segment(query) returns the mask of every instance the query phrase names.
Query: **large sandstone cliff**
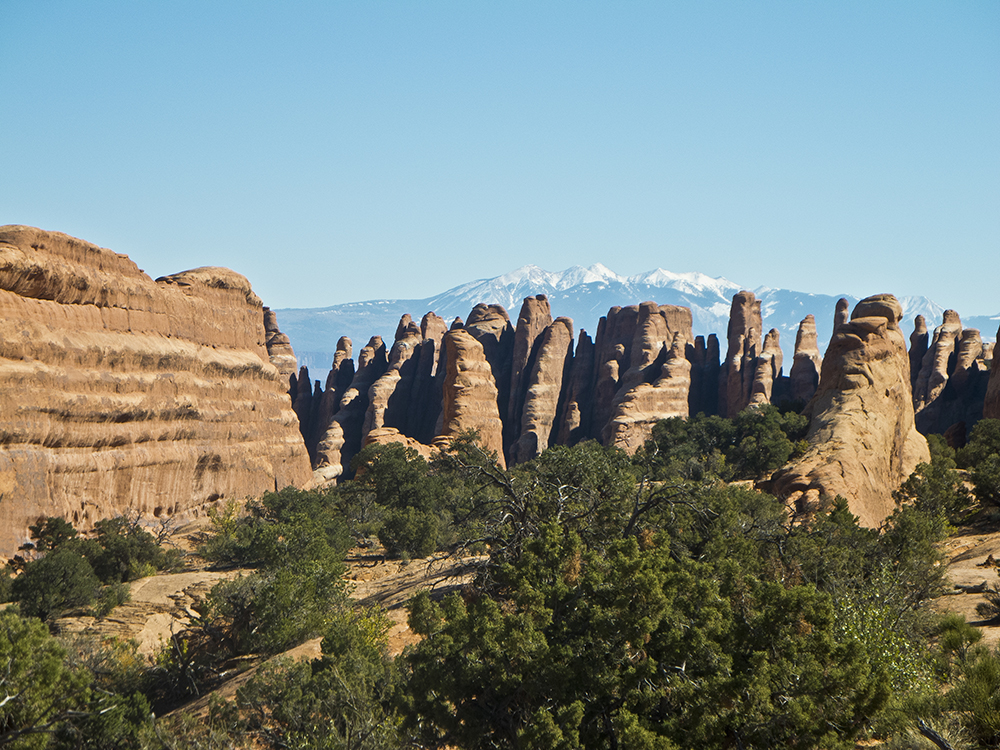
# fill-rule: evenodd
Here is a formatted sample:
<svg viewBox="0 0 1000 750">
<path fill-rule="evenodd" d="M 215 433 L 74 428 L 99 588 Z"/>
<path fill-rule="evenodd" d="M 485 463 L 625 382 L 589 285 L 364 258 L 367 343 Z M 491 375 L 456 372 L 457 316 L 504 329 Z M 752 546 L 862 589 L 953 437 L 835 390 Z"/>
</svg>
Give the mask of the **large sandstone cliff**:
<svg viewBox="0 0 1000 750">
<path fill-rule="evenodd" d="M 767 488 L 794 503 L 802 511 L 814 510 L 823 501 L 842 495 L 863 525 L 876 526 L 895 508 L 892 493 L 920 462 L 930 460 L 926 441 L 915 429 L 909 372 L 910 366 L 900 322 L 902 308 L 892 295 L 877 295 L 858 302 L 849 321 L 838 324 L 823 361 L 819 389 L 804 411 L 810 419 L 808 435 L 809 448 L 803 457 L 776 473 Z"/>
<path fill-rule="evenodd" d="M 21 226 L 0 226 L 0 552 L 10 552 L 25 539 L 28 525 L 43 515 L 61 515 L 81 527 L 131 508 L 151 517 L 183 512 L 222 498 L 241 499 L 290 484 L 305 485 L 310 479 L 309 462 L 288 394 L 291 350 L 243 276 L 223 268 L 200 268 L 153 281 L 127 257 L 65 235 Z M 269 361 L 269 338 L 277 366 Z"/>
</svg>

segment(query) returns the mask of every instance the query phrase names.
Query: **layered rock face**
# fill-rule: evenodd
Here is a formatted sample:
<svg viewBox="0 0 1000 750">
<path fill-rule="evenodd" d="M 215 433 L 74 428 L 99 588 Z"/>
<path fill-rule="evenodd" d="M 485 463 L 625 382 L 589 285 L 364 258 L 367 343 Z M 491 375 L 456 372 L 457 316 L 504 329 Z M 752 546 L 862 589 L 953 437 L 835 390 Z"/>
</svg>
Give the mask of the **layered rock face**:
<svg viewBox="0 0 1000 750">
<path fill-rule="evenodd" d="M 244 277 L 223 268 L 200 268 L 153 281 L 127 257 L 65 235 L 20 226 L 0 227 L 0 400 L 0 552 L 11 553 L 27 536 L 27 526 L 43 515 L 59 515 L 84 528 L 101 518 L 136 509 L 149 517 L 181 513 L 223 498 L 241 499 L 291 484 L 302 486 L 310 481 L 309 461 L 287 391 L 295 366 L 290 347 Z"/>
<path fill-rule="evenodd" d="M 926 440 L 915 430 L 908 360 L 904 337 L 899 327 L 902 307 L 892 295 L 876 295 L 859 302 L 847 323 L 838 324 L 823 362 L 819 388 L 804 412 L 811 419 L 807 438 L 811 446 L 803 457 L 775 474 L 767 488 L 805 512 L 817 508 L 822 500 L 842 495 L 865 526 L 876 526 L 895 509 L 891 494 L 913 470 L 917 463 L 930 460 Z"/>
</svg>

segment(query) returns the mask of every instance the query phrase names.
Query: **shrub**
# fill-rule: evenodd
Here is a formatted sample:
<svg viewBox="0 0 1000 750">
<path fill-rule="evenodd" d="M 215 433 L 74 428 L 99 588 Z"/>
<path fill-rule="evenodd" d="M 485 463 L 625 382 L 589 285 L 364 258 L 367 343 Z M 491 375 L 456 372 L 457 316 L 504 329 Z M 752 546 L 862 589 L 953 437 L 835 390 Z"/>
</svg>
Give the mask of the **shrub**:
<svg viewBox="0 0 1000 750">
<path fill-rule="evenodd" d="M 977 500 L 985 504 L 1000 505 L 1000 420 L 992 419 L 982 419 L 973 428 L 967 445 L 958 452 L 958 461 L 961 466 L 970 470 L 970 476 Z"/>
<path fill-rule="evenodd" d="M 102 588 L 95 604 L 92 609 L 93 615 L 98 618 L 102 618 L 106 616 L 115 608 L 131 600 L 131 587 L 126 583 L 120 582 L 106 585 Z"/>
<path fill-rule="evenodd" d="M 20 603 L 21 611 L 26 615 L 45 619 L 72 608 L 89 606 L 95 599 L 101 584 L 88 561 L 72 549 L 60 548 L 31 563 L 12 583 L 12 598 Z"/>
</svg>

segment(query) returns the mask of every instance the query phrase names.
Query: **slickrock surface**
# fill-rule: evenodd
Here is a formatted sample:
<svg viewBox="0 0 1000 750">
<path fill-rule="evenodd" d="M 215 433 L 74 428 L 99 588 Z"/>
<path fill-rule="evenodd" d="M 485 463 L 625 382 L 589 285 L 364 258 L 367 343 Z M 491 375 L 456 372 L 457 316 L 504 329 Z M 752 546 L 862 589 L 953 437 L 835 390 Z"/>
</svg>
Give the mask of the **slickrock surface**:
<svg viewBox="0 0 1000 750">
<path fill-rule="evenodd" d="M 480 442 L 486 450 L 495 451 L 499 465 L 505 466 L 502 439 L 502 424 L 497 404 L 497 389 L 493 372 L 487 360 L 483 345 L 465 329 L 449 331 L 445 336 L 446 369 L 443 391 L 442 427 L 434 443 L 443 447 L 466 430 L 473 429 L 479 432 Z"/>
<path fill-rule="evenodd" d="M 240 499 L 291 484 L 302 486 L 310 481 L 309 462 L 287 392 L 288 380 L 269 360 L 264 308 L 245 278 L 225 268 L 200 268 L 153 281 L 127 257 L 66 235 L 20 226 L 0 227 L 0 497 L 0 553 L 11 553 L 26 538 L 27 526 L 43 515 L 62 515 L 80 528 L 130 509 L 157 516 L 187 512 L 225 497 Z"/>
<path fill-rule="evenodd" d="M 901 305 L 892 295 L 877 295 L 858 302 L 850 321 L 838 326 L 824 359 L 818 392 L 803 412 L 811 419 L 807 438 L 811 446 L 802 458 L 776 472 L 766 487 L 804 511 L 816 508 L 821 501 L 841 494 L 864 525 L 877 526 L 895 508 L 891 494 L 920 462 L 930 460 L 926 440 L 915 430 L 909 380 L 909 362 L 900 325 Z"/>
<path fill-rule="evenodd" d="M 436 454 L 437 450 L 434 446 L 424 444 L 399 432 L 397 429 L 389 427 L 381 427 L 372 430 L 365 435 L 364 442 L 365 447 L 372 444 L 387 445 L 397 443 L 414 450 L 428 461 Z"/>
<path fill-rule="evenodd" d="M 116 607 L 101 621 L 91 616 L 65 617 L 57 620 L 56 626 L 60 633 L 99 633 L 102 638 L 113 637 L 136 640 L 138 644 L 137 652 L 140 656 L 153 657 L 168 643 L 171 636 L 184 630 L 198 616 L 197 608 L 208 596 L 213 586 L 224 580 L 235 578 L 245 571 L 237 570 L 221 571 L 198 570 L 186 572 L 156 575 L 128 583 L 131 600 Z"/>
<path fill-rule="evenodd" d="M 797 333 L 792 366 L 790 373 L 791 396 L 793 400 L 800 400 L 805 404 L 811 399 L 817 390 L 822 363 L 822 358 L 818 349 L 817 340 L 817 334 L 814 316 L 810 313 L 801 322 Z"/>
<path fill-rule="evenodd" d="M 572 360 L 573 348 L 573 322 L 568 318 L 560 317 L 546 328 L 540 338 L 536 357 L 525 381 L 526 387 L 521 418 L 518 422 L 521 426 L 521 433 L 512 450 L 514 464 L 530 460 L 549 447 L 551 435 L 557 424 L 562 386 Z"/>
</svg>

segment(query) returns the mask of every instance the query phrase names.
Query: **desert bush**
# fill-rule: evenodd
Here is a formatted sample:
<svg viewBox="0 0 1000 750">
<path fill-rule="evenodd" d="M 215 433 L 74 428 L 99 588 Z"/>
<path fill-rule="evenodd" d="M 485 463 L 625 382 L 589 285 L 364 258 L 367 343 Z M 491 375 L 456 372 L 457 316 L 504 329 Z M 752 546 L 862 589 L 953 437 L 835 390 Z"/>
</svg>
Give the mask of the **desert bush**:
<svg viewBox="0 0 1000 750">
<path fill-rule="evenodd" d="M 117 607 L 131 600 L 131 588 L 127 583 L 121 582 L 109 584 L 101 588 L 96 601 L 92 609 L 93 615 L 98 618 L 102 618 L 106 616 Z"/>
<path fill-rule="evenodd" d="M 69 668 L 65 661 L 66 652 L 55 640 L 41 622 L 9 609 L 0 612 L 0 687 L 5 697 L 0 702 L 0 746 L 19 748 L 42 748 L 50 745 L 53 733 L 66 729 L 66 725 L 85 713 L 91 699 L 90 676 L 86 671 Z"/>
<path fill-rule="evenodd" d="M 266 493 L 261 499 L 248 502 L 243 513 L 235 504 L 211 515 L 214 532 L 198 552 L 214 562 L 247 567 L 279 568 L 289 560 L 324 560 L 331 564 L 342 559 L 352 542 L 348 526 L 336 503 L 333 493 L 326 491 L 309 491 L 288 487 L 278 492 Z"/>
<path fill-rule="evenodd" d="M 1000 505 L 1000 420 L 992 419 L 982 419 L 973 427 L 967 445 L 957 452 L 959 466 L 969 470 L 976 497 L 983 504 Z"/>
<path fill-rule="evenodd" d="M 802 453 L 806 446 L 803 440 L 809 420 L 796 412 L 782 411 L 770 404 L 746 409 L 731 419 L 699 414 L 687 419 L 674 418 L 660 421 L 653 429 L 652 437 L 637 455 L 637 461 L 655 467 L 655 475 L 661 478 L 674 476 L 696 480 L 716 477 L 728 480 L 759 478 L 779 468 L 796 452 Z"/>
<path fill-rule="evenodd" d="M 63 547 L 49 553 L 28 565 L 22 573 L 13 581 L 11 591 L 12 599 L 18 602 L 23 613 L 28 616 L 37 617 L 44 620 L 70 609 L 89 606 L 96 599 L 101 584 L 88 561 L 76 551 Z"/>
</svg>

